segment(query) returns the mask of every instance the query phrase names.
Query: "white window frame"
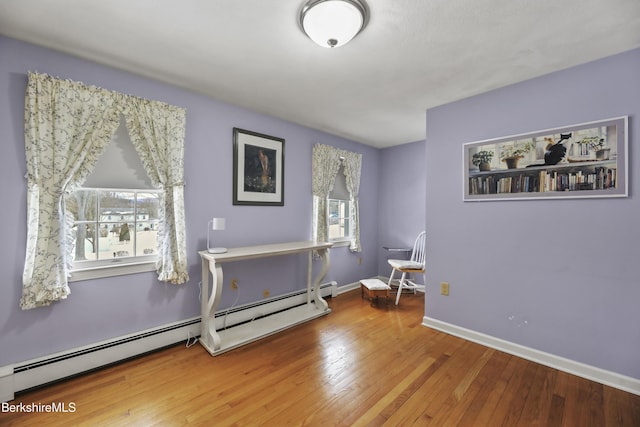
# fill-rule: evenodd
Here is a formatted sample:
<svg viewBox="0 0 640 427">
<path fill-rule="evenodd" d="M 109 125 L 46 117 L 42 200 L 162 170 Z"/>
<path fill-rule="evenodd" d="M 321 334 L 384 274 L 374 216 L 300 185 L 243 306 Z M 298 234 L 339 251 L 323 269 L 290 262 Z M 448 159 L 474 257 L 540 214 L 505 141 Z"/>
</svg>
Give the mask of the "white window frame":
<svg viewBox="0 0 640 427">
<path fill-rule="evenodd" d="M 345 227 L 340 227 L 344 230 L 348 232 L 339 237 L 329 237 L 330 242 L 334 243 L 334 247 L 345 246 L 349 246 L 353 237 L 353 227 L 351 223 L 351 205 L 350 200 L 334 198 L 329 197 L 327 200 L 327 230 L 329 230 L 332 225 L 336 225 L 331 223 L 331 205 L 332 201 L 345 204 L 345 217 L 338 216 L 338 222 L 343 219 L 346 223 Z"/>
<path fill-rule="evenodd" d="M 117 257 L 101 260 L 93 260 L 73 261 L 71 269 L 71 275 L 68 280 L 72 282 L 139 273 L 156 271 L 156 265 L 159 259 L 159 254 L 157 253 L 150 255 L 129 256 L 121 258 Z M 93 188 L 82 188 L 78 191 L 92 190 L 99 191 L 143 193 L 163 193 L 163 190 L 141 188 L 135 189 Z M 96 224 L 99 230 L 99 224 L 104 223 L 98 218 L 94 221 L 83 221 L 83 222 Z M 162 222 L 163 218 L 157 218 L 158 223 Z M 123 222 L 120 220 L 113 220 L 113 222 Z M 78 222 L 74 220 L 74 225 Z M 134 224 L 137 220 L 138 219 L 134 219 Z"/>
</svg>

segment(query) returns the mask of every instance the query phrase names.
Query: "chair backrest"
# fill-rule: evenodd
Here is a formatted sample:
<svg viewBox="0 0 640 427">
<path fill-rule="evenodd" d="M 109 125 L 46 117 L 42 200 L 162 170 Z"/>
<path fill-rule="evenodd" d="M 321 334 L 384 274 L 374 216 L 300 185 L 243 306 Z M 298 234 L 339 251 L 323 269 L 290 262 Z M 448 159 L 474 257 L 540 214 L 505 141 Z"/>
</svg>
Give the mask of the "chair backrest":
<svg viewBox="0 0 640 427">
<path fill-rule="evenodd" d="M 426 255 L 425 250 L 426 232 L 422 231 L 418 236 L 415 241 L 414 246 L 412 251 L 411 260 L 420 263 L 424 268 L 425 262 L 425 257 Z"/>
</svg>

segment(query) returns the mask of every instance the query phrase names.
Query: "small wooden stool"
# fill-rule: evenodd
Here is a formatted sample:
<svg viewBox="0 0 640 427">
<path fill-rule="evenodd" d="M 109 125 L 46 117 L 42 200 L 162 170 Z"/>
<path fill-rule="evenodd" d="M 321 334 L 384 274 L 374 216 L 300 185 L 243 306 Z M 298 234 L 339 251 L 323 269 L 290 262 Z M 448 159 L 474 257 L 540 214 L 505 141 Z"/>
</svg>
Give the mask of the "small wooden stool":
<svg viewBox="0 0 640 427">
<path fill-rule="evenodd" d="M 373 304 L 374 299 L 375 297 L 376 303 L 379 299 L 379 297 L 384 297 L 388 306 L 388 300 L 390 293 L 390 286 L 378 279 L 366 279 L 360 280 L 361 288 L 361 296 L 367 295 Z"/>
</svg>

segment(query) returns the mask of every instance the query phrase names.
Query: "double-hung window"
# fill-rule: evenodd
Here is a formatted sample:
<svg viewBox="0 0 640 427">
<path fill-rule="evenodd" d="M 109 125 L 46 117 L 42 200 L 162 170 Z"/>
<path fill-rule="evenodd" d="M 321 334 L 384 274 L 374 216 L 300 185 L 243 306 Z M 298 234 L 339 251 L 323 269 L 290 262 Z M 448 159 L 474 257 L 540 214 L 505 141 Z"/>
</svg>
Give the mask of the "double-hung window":
<svg viewBox="0 0 640 427">
<path fill-rule="evenodd" d="M 158 229 L 163 219 L 161 207 L 163 192 L 152 188 L 150 181 L 129 138 L 124 120 L 122 118 L 120 124 L 105 152 L 99 159 L 94 169 L 80 189 L 73 192 L 66 199 L 66 212 L 73 216 L 74 244 L 71 280 L 77 280 L 154 270 L 158 255 Z"/>
<path fill-rule="evenodd" d="M 161 194 L 157 191 L 142 190 L 85 188 L 74 192 L 67 202 L 68 210 L 74 214 L 74 224 L 75 236 L 73 260 L 74 270 L 128 263 L 153 262 L 157 259 L 157 235 L 159 223 L 159 198 Z"/>
</svg>

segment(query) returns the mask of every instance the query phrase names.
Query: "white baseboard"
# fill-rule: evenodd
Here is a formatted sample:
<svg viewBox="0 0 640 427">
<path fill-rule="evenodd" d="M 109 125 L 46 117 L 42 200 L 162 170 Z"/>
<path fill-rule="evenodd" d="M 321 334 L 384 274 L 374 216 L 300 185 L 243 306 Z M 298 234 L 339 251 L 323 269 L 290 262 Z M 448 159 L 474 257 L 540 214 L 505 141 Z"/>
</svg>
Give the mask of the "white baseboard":
<svg viewBox="0 0 640 427">
<path fill-rule="evenodd" d="M 10 365 L 0 367 L 0 402 L 6 402 L 15 398 L 15 393 L 79 374 L 178 343 L 200 335 L 200 316 L 193 318 L 84 346 Z M 302 304 L 306 304 L 307 299 L 306 290 L 302 290 L 258 302 L 216 312 L 216 327 L 220 329 L 224 326 L 228 328 Z M 337 295 L 337 285 L 334 281 L 320 285 L 321 296 L 325 297 Z"/>
<path fill-rule="evenodd" d="M 548 353 L 527 347 L 471 330 L 424 316 L 423 321 L 424 326 L 434 329 L 492 348 L 562 371 L 606 385 L 635 394 L 640 396 L 640 380 L 578 362 Z"/>
<path fill-rule="evenodd" d="M 361 283 L 357 282 L 353 282 L 345 285 L 343 285 L 337 288 L 337 293 L 338 295 L 357 289 L 359 289 Z"/>
</svg>

